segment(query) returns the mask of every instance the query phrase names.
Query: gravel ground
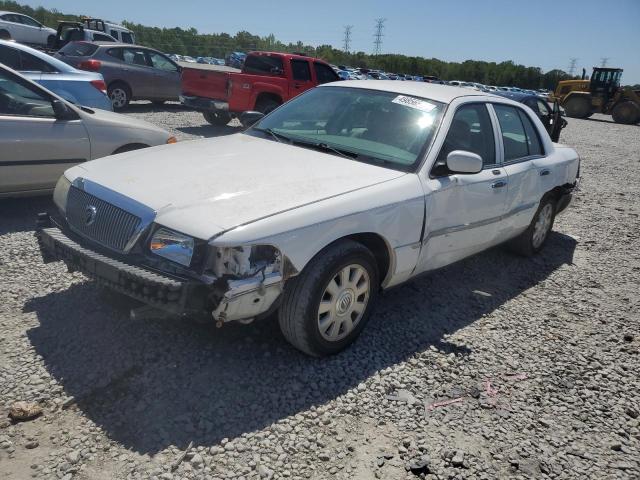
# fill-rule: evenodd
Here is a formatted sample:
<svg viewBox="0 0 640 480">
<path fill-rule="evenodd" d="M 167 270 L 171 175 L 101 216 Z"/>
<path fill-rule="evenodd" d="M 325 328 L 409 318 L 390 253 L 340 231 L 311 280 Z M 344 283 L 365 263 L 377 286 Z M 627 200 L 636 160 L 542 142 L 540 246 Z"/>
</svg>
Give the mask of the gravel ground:
<svg viewBox="0 0 640 480">
<path fill-rule="evenodd" d="M 10 479 L 38 478 L 89 479 L 278 479 L 338 479 L 473 478 L 636 479 L 640 477 L 640 298 L 640 127 L 615 125 L 604 116 L 589 121 L 571 120 L 561 140 L 577 148 L 582 157 L 582 188 L 569 211 L 559 217 L 544 253 L 527 260 L 497 248 L 386 293 L 360 339 L 344 353 L 330 359 L 309 359 L 285 343 L 275 322 L 223 327 L 165 320 L 129 320 L 126 308 L 79 274 L 68 274 L 62 264 L 42 265 L 32 230 L 34 213 L 52 207 L 46 198 L 0 201 L 0 477 Z M 170 104 L 160 111 L 141 103 L 132 106 L 130 114 L 167 127 L 184 139 L 225 134 L 234 129 L 207 126 L 200 115 Z M 44 413 L 34 420 L 13 424 L 5 417 L 10 405 L 19 400 L 39 402 Z"/>
</svg>

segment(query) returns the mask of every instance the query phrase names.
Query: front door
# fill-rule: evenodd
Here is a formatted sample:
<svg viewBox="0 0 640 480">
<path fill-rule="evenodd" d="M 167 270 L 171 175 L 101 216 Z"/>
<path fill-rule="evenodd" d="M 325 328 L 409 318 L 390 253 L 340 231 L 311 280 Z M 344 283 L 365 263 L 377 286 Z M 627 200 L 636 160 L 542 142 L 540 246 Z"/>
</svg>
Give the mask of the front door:
<svg viewBox="0 0 640 480">
<path fill-rule="evenodd" d="M 290 83 L 290 96 L 293 97 L 315 86 L 312 78 L 310 64 L 308 60 L 292 59 L 291 64 L 292 77 Z"/>
<path fill-rule="evenodd" d="M 50 97 L 46 92 L 11 74 L 5 70 L 0 70 L 0 194 L 14 193 L 52 189 L 63 171 L 76 164 L 90 159 L 90 144 L 88 134 L 81 120 L 59 120 L 55 118 Z"/>
<path fill-rule="evenodd" d="M 170 99 L 175 100 L 179 98 L 181 87 L 181 82 L 179 68 L 176 64 L 166 57 L 156 52 L 147 51 L 149 62 L 153 69 L 154 75 L 154 97 L 158 99 Z"/>
<path fill-rule="evenodd" d="M 421 254 L 416 273 L 441 267 L 483 250 L 495 243 L 505 211 L 508 186 L 508 179 L 505 171 L 500 164 L 500 155 L 496 154 L 496 138 L 487 105 L 483 103 L 461 105 L 456 111 L 430 177 L 426 181 L 426 225 L 423 237 Z M 447 170 L 446 156 L 455 149 L 476 153 L 483 158 L 483 171 L 473 174 L 458 174 Z"/>
</svg>

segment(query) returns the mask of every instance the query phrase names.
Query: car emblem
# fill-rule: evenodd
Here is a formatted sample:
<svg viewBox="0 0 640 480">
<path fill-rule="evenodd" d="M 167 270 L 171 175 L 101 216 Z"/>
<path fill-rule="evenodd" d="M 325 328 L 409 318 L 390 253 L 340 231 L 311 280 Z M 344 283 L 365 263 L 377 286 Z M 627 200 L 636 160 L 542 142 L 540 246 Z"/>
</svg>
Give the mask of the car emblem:
<svg viewBox="0 0 640 480">
<path fill-rule="evenodd" d="M 96 207 L 92 205 L 88 205 L 85 209 L 85 225 L 89 226 L 93 224 L 95 221 L 97 215 L 97 211 Z"/>
</svg>

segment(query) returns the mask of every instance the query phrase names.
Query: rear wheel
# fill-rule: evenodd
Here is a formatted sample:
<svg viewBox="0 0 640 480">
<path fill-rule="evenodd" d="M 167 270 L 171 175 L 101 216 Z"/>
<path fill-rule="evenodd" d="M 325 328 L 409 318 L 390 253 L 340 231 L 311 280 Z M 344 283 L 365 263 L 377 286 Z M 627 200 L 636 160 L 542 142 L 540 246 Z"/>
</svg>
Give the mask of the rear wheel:
<svg viewBox="0 0 640 480">
<path fill-rule="evenodd" d="M 0 30 L 0 40 L 11 40 L 12 37 L 11 37 L 10 33 L 6 30 Z"/>
<path fill-rule="evenodd" d="M 131 99 L 131 91 L 127 85 L 121 82 L 115 82 L 108 87 L 108 95 L 112 103 L 114 110 L 118 111 L 122 110 L 127 107 Z"/>
<path fill-rule="evenodd" d="M 281 103 L 276 100 L 272 98 L 264 98 L 257 101 L 255 107 L 257 111 L 262 113 L 266 115 L 281 105 Z"/>
<path fill-rule="evenodd" d="M 635 103 L 631 101 L 623 101 L 614 106 L 612 112 L 612 116 L 613 120 L 617 123 L 624 124 L 633 124 L 637 123 L 640 119 L 640 107 Z"/>
<path fill-rule="evenodd" d="M 517 253 L 526 256 L 531 256 L 539 252 L 543 248 L 552 229 L 555 217 L 556 207 L 556 202 L 552 196 L 548 195 L 542 199 L 529 227 L 521 234 L 510 242 L 509 246 Z"/>
<path fill-rule="evenodd" d="M 212 112 L 208 111 L 207 112 L 203 112 L 203 116 L 207 122 L 215 126 L 224 126 L 228 124 L 231 119 L 231 117 L 228 112 L 222 111 L 216 111 Z"/>
<path fill-rule="evenodd" d="M 592 110 L 591 101 L 589 97 L 585 96 L 571 96 L 563 105 L 565 109 L 567 116 L 582 119 L 587 118 L 592 115 Z"/>
<path fill-rule="evenodd" d="M 56 37 L 55 35 L 49 35 L 47 38 L 47 47 L 50 48 L 54 48 Z"/>
<path fill-rule="evenodd" d="M 379 286 L 377 264 L 371 252 L 361 244 L 350 240 L 344 240 L 332 245 L 316 256 L 297 277 L 290 279 L 285 287 L 282 304 L 278 313 L 280 326 L 284 336 L 295 347 L 305 353 L 314 356 L 324 356 L 337 353 L 345 348 L 357 338 L 367 322 L 376 300 Z"/>
</svg>

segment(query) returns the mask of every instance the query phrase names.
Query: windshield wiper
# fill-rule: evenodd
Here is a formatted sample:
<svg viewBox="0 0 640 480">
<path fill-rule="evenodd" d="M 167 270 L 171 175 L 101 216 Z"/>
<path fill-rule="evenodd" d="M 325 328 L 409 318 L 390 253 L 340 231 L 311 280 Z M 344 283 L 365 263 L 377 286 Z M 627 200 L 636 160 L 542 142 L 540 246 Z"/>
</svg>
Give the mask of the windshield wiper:
<svg viewBox="0 0 640 480">
<path fill-rule="evenodd" d="M 287 136 L 277 132 L 270 128 L 255 128 L 253 129 L 260 132 L 264 132 L 269 134 L 277 141 L 281 143 L 283 139 L 287 141 L 291 141 L 291 138 L 287 137 Z"/>
<path fill-rule="evenodd" d="M 291 138 L 289 139 L 292 143 L 319 149 L 324 151 L 331 152 L 346 158 L 353 159 L 358 158 L 360 155 L 354 152 L 349 151 L 336 148 L 322 142 L 317 142 L 299 139 L 297 138 Z"/>
</svg>

